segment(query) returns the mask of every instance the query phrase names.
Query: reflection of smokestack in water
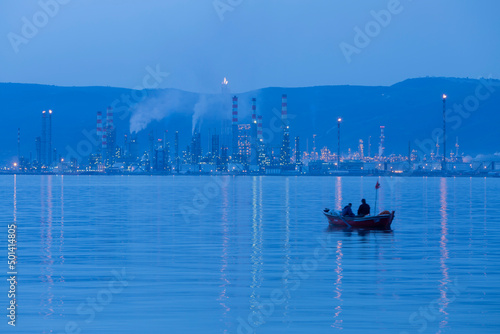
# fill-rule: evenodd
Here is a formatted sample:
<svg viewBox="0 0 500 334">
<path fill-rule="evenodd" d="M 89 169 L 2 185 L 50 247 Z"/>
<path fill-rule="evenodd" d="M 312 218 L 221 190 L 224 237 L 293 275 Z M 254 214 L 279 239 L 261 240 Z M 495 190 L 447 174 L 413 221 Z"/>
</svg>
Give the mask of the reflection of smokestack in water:
<svg viewBox="0 0 500 334">
<path fill-rule="evenodd" d="M 238 155 L 238 97 L 234 96 L 232 100 L 232 157 L 233 161 L 238 162 L 239 162 Z"/>
</svg>

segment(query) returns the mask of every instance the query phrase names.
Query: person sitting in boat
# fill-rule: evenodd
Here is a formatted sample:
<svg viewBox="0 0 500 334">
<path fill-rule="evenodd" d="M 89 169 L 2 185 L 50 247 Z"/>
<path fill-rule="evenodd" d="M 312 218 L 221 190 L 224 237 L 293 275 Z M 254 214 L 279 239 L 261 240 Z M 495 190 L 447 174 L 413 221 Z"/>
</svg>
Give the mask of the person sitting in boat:
<svg viewBox="0 0 500 334">
<path fill-rule="evenodd" d="M 361 200 L 362 204 L 359 207 L 357 212 L 358 216 L 365 216 L 370 215 L 370 206 L 367 204 L 365 199 L 363 199 Z"/>
<path fill-rule="evenodd" d="M 355 216 L 352 210 L 352 203 L 349 203 L 348 205 L 344 207 L 341 213 L 342 216 L 346 216 L 353 217 Z"/>
</svg>

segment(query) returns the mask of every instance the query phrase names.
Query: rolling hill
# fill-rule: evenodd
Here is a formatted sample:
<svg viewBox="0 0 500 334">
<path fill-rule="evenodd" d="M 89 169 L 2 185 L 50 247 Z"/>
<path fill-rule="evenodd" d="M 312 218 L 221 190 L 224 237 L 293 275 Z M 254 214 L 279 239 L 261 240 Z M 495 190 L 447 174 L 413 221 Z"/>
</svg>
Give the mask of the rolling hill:
<svg viewBox="0 0 500 334">
<path fill-rule="evenodd" d="M 448 94 L 447 105 L 448 152 L 452 150 L 458 136 L 461 151 L 469 155 L 486 154 L 500 151 L 500 135 L 498 128 L 500 117 L 500 81 L 453 78 L 419 78 L 406 80 L 391 86 L 327 86 L 292 88 L 273 87 L 237 94 L 240 102 L 240 123 L 250 123 L 250 102 L 252 97 L 258 98 L 258 109 L 262 114 L 266 140 L 279 147 L 279 114 L 282 94 L 287 94 L 291 136 L 300 136 L 302 149 L 312 149 L 312 137 L 316 134 L 316 145 L 318 149 L 326 145 L 335 151 L 337 146 L 337 118 L 341 115 L 342 151 L 357 150 L 359 139 L 363 139 L 366 153 L 368 139 L 370 135 L 372 156 L 377 150 L 381 124 L 385 126 L 385 154 L 408 154 L 408 141 L 413 147 L 427 152 L 433 145 L 430 141 L 438 135 L 442 125 L 442 93 Z M 209 133 L 227 126 L 230 118 L 230 94 L 200 94 L 172 89 L 163 89 L 143 91 L 109 87 L 64 87 L 30 84 L 0 83 L 0 98 L 3 118 L 0 136 L 0 161 L 9 163 L 17 154 L 17 129 L 21 127 L 21 155 L 35 154 L 35 138 L 41 134 L 41 110 L 53 109 L 53 145 L 64 157 L 70 148 L 79 149 L 87 140 L 85 134 L 95 130 L 96 110 L 105 111 L 107 106 L 114 105 L 118 144 L 123 144 L 123 135 L 132 131 L 137 132 L 139 142 L 146 148 L 148 133 L 153 130 L 160 137 L 163 130 L 169 130 L 169 140 L 173 142 L 173 132 L 179 131 L 182 149 L 188 144 L 194 127 L 201 128 L 204 153 L 208 148 Z"/>
</svg>

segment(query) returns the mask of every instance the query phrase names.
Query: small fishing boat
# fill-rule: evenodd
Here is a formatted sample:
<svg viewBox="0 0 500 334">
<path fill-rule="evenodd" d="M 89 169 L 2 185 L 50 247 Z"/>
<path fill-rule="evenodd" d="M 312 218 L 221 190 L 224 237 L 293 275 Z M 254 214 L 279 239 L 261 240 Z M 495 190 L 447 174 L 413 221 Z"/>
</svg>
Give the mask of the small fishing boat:
<svg viewBox="0 0 500 334">
<path fill-rule="evenodd" d="M 350 227 L 354 228 L 377 229 L 382 229 L 386 230 L 390 229 L 393 220 L 395 215 L 395 211 L 390 212 L 388 211 L 384 211 L 377 215 L 373 216 L 356 216 L 352 217 L 348 216 L 342 216 L 339 212 L 333 211 L 335 210 L 324 209 L 323 213 L 327 218 L 330 224 L 336 226 Z"/>
</svg>

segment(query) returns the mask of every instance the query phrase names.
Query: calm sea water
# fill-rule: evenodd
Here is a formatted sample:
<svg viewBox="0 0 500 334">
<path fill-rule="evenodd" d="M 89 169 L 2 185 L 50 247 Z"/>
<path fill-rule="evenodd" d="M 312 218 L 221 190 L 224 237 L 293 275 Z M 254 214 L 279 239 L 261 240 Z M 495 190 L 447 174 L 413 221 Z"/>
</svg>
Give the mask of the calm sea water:
<svg viewBox="0 0 500 334">
<path fill-rule="evenodd" d="M 2 275 L 7 276 L 7 225 L 15 221 L 18 226 L 18 318 L 15 330 L 7 325 L 8 286 L 4 278 L 0 283 L 3 309 L 1 333 L 334 333 L 497 333 L 500 327 L 500 179 L 474 178 L 382 178 L 377 211 L 396 210 L 392 232 L 330 230 L 321 210 L 325 207 L 339 209 L 350 201 L 357 207 L 362 196 L 374 207 L 376 177 L 278 177 L 128 176 L 0 176 L 2 225 L 0 236 L 4 242 Z"/>
</svg>

